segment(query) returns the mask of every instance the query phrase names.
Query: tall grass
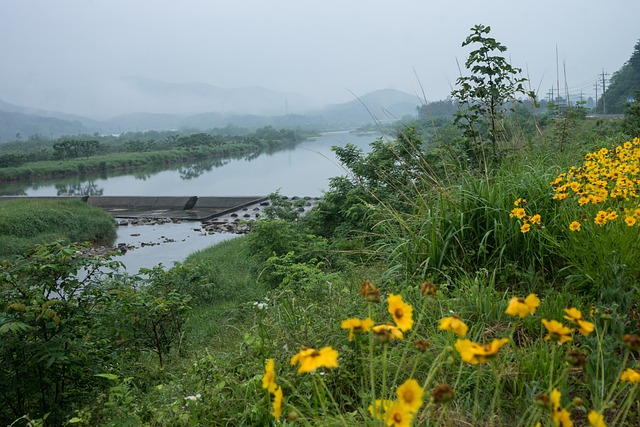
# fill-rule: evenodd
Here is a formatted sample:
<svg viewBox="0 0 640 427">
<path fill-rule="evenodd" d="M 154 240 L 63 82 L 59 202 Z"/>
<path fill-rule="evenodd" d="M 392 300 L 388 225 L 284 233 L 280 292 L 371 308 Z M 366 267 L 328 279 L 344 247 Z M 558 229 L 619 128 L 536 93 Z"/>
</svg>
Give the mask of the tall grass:
<svg viewBox="0 0 640 427">
<path fill-rule="evenodd" d="M 25 248 L 46 242 L 61 240 L 69 242 L 82 242 L 87 241 L 108 244 L 116 237 L 116 225 L 112 216 L 100 209 L 80 201 L 30 200 L 8 200 L 0 203 L 0 257 L 4 258 L 22 253 Z"/>
</svg>

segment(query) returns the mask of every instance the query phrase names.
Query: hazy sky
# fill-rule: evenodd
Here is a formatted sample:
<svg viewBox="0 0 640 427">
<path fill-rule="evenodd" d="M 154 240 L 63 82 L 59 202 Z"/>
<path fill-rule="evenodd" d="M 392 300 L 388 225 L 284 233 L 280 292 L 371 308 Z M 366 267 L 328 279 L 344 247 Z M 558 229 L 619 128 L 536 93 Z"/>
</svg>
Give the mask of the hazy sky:
<svg viewBox="0 0 640 427">
<path fill-rule="evenodd" d="M 433 101 L 446 98 L 459 74 L 456 59 L 463 65 L 469 50 L 460 46 L 473 25 L 480 24 L 492 26 L 490 35 L 505 45 L 512 65 L 522 69 L 542 97 L 556 84 L 558 63 L 561 87 L 565 89 L 564 71 L 570 93 L 595 97 L 594 84 L 603 70 L 609 77 L 629 59 L 640 36 L 640 0 L 539 0 L 533 1 L 479 0 L 438 1 L 418 0 L 271 0 L 0 0 L 0 99 L 15 104 L 104 118 L 137 107 L 127 96 L 123 78 L 140 77 L 175 83 L 201 82 L 225 88 L 259 86 L 278 91 L 299 93 L 318 103 L 339 103 L 378 89 L 395 88 Z"/>
</svg>

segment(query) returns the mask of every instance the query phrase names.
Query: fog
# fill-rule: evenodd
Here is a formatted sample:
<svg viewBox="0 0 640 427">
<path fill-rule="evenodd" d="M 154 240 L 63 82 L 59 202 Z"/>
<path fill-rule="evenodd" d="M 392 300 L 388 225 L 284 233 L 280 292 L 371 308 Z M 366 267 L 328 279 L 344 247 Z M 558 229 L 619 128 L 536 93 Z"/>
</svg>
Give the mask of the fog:
<svg viewBox="0 0 640 427">
<path fill-rule="evenodd" d="M 189 0 L 176 1 L 0 0 L 0 51 L 3 65 L 0 69 L 0 100 L 22 106 L 77 114 L 100 119 L 131 112 L 189 113 L 234 110 L 244 107 L 226 104 L 218 97 L 202 95 L 217 89 L 264 88 L 273 99 L 273 113 L 300 113 L 311 107 L 348 101 L 377 89 L 394 88 L 428 101 L 446 99 L 459 74 L 457 62 L 463 65 L 470 49 L 460 47 L 473 25 L 491 25 L 491 35 L 508 48 L 505 56 L 531 80 L 532 88 L 543 98 L 552 87 L 568 88 L 572 96 L 595 97 L 595 85 L 610 77 L 629 59 L 640 36 L 637 26 L 640 4 L 637 0 L 577 0 L 524 2 L 461 0 L 454 2 L 355 0 L 303 1 L 299 0 L 249 1 Z"/>
</svg>

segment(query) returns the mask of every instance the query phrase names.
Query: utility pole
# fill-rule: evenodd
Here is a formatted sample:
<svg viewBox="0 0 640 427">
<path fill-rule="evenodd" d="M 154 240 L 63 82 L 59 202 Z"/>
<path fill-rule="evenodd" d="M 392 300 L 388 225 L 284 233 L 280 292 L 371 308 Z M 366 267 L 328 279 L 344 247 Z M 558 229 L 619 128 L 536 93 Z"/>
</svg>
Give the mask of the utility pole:
<svg viewBox="0 0 640 427">
<path fill-rule="evenodd" d="M 595 101 L 597 107 L 598 99 L 598 82 L 596 79 L 595 86 Z"/>
<path fill-rule="evenodd" d="M 548 102 L 553 102 L 554 98 L 554 90 L 552 85 L 552 88 L 548 91 L 547 96 L 548 94 Z"/>
<path fill-rule="evenodd" d="M 602 94 L 603 106 L 603 114 L 606 115 L 606 98 L 605 94 L 606 90 L 605 75 L 604 68 L 602 71 L 602 84 L 603 90 Z"/>
</svg>

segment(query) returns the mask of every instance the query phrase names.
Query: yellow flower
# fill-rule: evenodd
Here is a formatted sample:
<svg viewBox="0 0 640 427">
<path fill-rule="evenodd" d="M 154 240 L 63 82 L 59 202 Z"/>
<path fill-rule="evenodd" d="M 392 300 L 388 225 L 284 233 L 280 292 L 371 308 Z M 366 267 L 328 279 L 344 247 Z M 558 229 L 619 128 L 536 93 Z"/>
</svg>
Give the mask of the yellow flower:
<svg viewBox="0 0 640 427">
<path fill-rule="evenodd" d="M 338 352 L 329 346 L 318 350 L 304 347 L 300 352 L 292 357 L 291 361 L 291 365 L 299 364 L 298 373 L 310 372 L 315 370 L 320 367 L 330 368 L 334 368 L 338 366 L 337 357 L 338 359 Z"/>
<path fill-rule="evenodd" d="M 364 333 L 369 331 L 373 326 L 374 322 L 371 318 L 367 318 L 363 320 L 356 318 L 350 318 L 352 319 L 343 320 L 341 323 L 341 328 L 350 330 L 349 331 L 348 341 L 352 341 L 354 333 Z"/>
<path fill-rule="evenodd" d="M 413 419 L 413 413 L 407 410 L 400 402 L 396 402 L 394 406 L 390 409 L 386 421 L 386 425 L 396 427 L 409 427 Z"/>
<path fill-rule="evenodd" d="M 572 231 L 580 231 L 581 227 L 581 223 L 578 221 L 574 221 L 570 223 L 569 228 Z"/>
<path fill-rule="evenodd" d="M 589 422 L 592 427 L 607 427 L 605 422 L 604 421 L 604 416 L 596 411 L 594 410 L 593 410 L 589 412 L 588 417 Z"/>
<path fill-rule="evenodd" d="M 577 328 L 580 333 L 584 336 L 588 336 L 595 329 L 595 325 L 593 323 L 583 320 L 577 320 Z"/>
<path fill-rule="evenodd" d="M 621 381 L 624 381 L 632 383 L 640 383 L 640 371 L 631 368 L 627 368 L 623 373 L 620 378 Z"/>
<path fill-rule="evenodd" d="M 577 326 L 579 332 L 584 336 L 589 335 L 595 328 L 594 324 L 583 319 L 580 310 L 573 308 L 564 309 L 566 314 L 564 318 Z"/>
<path fill-rule="evenodd" d="M 403 339 L 403 332 L 397 327 L 393 325 L 387 324 L 375 326 L 372 329 L 374 336 L 379 342 L 385 343 L 389 341 L 389 339 Z"/>
<path fill-rule="evenodd" d="M 484 346 L 466 339 L 460 340 L 459 338 L 455 344 L 455 347 L 462 359 L 468 363 L 472 364 L 485 363 L 492 359 L 496 355 L 500 348 L 506 344 L 509 340 L 506 338 L 492 340 L 492 343 Z"/>
<path fill-rule="evenodd" d="M 636 220 L 633 216 L 629 216 L 625 218 L 625 223 L 630 227 L 636 224 Z"/>
<path fill-rule="evenodd" d="M 569 321 L 571 322 L 575 322 L 579 319 L 582 319 L 582 316 L 581 311 L 575 308 L 568 308 L 564 310 L 565 314 L 564 318 Z"/>
<path fill-rule="evenodd" d="M 519 208 L 517 207 L 513 209 L 512 210 L 509 216 L 511 218 L 515 217 L 519 219 L 523 219 L 526 215 L 526 212 L 524 208 Z"/>
<path fill-rule="evenodd" d="M 376 399 L 373 405 L 369 405 L 368 409 L 371 415 L 374 419 L 381 420 L 386 420 L 388 417 L 388 413 L 390 409 L 394 406 L 395 402 L 392 400 L 388 400 Z"/>
<path fill-rule="evenodd" d="M 265 372 L 262 383 L 262 388 L 267 389 L 270 393 L 274 392 L 277 386 L 275 379 L 275 365 L 273 359 L 268 359 L 265 365 Z"/>
<path fill-rule="evenodd" d="M 613 220 L 617 219 L 618 215 L 615 211 L 613 211 L 607 214 L 607 220 L 613 221 Z"/>
<path fill-rule="evenodd" d="M 530 218 L 530 222 L 533 224 L 539 224 L 541 222 L 541 218 L 540 214 L 535 214 Z"/>
<path fill-rule="evenodd" d="M 397 295 L 391 294 L 388 298 L 388 311 L 392 316 L 398 328 L 404 332 L 410 330 L 413 325 L 413 321 L 412 317 L 413 307 L 405 302 L 403 300 L 401 295 Z"/>
<path fill-rule="evenodd" d="M 519 316 L 523 318 L 529 314 L 534 314 L 536 310 L 540 303 L 539 298 L 534 294 L 529 294 L 526 298 L 516 297 L 511 298 L 511 299 L 505 313 L 512 316 Z"/>
<path fill-rule="evenodd" d="M 518 207 L 521 204 L 525 204 L 527 199 L 519 198 L 518 199 L 514 201 L 514 206 Z"/>
<path fill-rule="evenodd" d="M 274 398 L 272 404 L 273 410 L 272 415 L 275 419 L 279 419 L 281 415 L 282 408 L 282 404 L 283 394 L 282 389 L 279 385 L 274 391 L 273 396 L 274 394 Z"/>
<path fill-rule="evenodd" d="M 550 340 L 557 341 L 560 345 L 573 339 L 568 335 L 572 332 L 569 328 L 554 320 L 549 320 L 543 319 L 542 322 L 548 333 L 544 338 L 544 340 Z"/>
<path fill-rule="evenodd" d="M 552 404 L 552 419 L 554 426 L 559 427 L 573 427 L 573 422 L 571 421 L 569 412 L 565 409 L 561 407 L 560 402 L 561 394 L 555 387 L 551 394 L 550 400 Z"/>
<path fill-rule="evenodd" d="M 531 225 L 528 223 L 526 223 L 522 225 L 520 229 L 520 232 L 524 234 L 525 233 L 529 232 L 531 228 Z"/>
<path fill-rule="evenodd" d="M 447 330 L 453 332 L 457 335 L 463 338 L 466 336 L 468 329 L 467 325 L 457 316 L 450 316 L 452 317 L 447 317 L 440 319 L 439 326 L 439 330 Z"/>
<path fill-rule="evenodd" d="M 423 398 L 424 390 L 415 379 L 407 379 L 403 384 L 398 387 L 396 392 L 398 397 L 398 402 L 402 404 L 409 412 L 416 413 L 423 403 Z"/>
</svg>

